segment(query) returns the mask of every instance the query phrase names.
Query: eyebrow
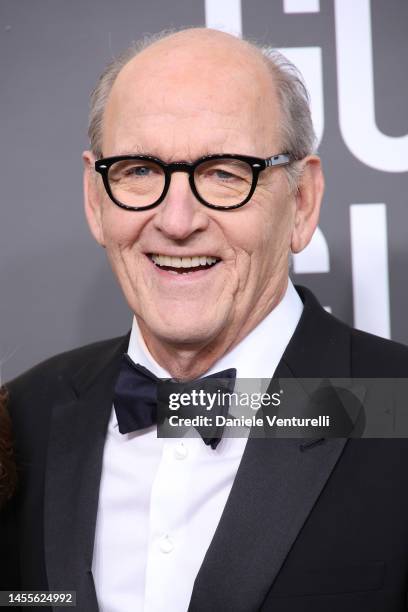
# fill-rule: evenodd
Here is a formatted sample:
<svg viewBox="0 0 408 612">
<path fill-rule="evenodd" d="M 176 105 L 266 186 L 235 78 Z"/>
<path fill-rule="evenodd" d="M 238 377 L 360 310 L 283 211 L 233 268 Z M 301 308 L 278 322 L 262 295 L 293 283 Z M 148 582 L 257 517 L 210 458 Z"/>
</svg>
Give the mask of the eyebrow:
<svg viewBox="0 0 408 612">
<path fill-rule="evenodd" d="M 115 156 L 138 155 L 144 155 L 153 157 L 157 157 L 159 156 L 152 151 L 151 151 L 144 149 L 140 146 L 136 146 L 131 149 L 119 149 L 115 154 Z"/>
<path fill-rule="evenodd" d="M 164 158 L 156 152 L 154 150 L 144 149 L 138 145 L 136 145 L 131 149 L 119 149 L 119 151 L 115 153 L 115 156 L 127 156 L 138 155 L 152 157 L 159 159 L 167 163 L 171 163 L 174 161 L 181 161 L 174 158 Z M 205 148 L 202 153 L 202 154 L 193 158 L 183 158 L 183 161 L 188 162 L 193 162 L 198 159 L 208 156 L 213 155 L 220 155 L 229 154 L 229 152 L 224 152 L 212 150 Z"/>
</svg>

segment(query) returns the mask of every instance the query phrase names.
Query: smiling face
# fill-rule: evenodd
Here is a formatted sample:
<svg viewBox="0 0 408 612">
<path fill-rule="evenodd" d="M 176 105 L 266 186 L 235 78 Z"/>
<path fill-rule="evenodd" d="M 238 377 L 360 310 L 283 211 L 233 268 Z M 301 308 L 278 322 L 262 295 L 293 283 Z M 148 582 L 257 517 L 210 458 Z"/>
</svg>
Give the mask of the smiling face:
<svg viewBox="0 0 408 612">
<path fill-rule="evenodd" d="M 160 205 L 150 210 L 132 212 L 119 208 L 107 196 L 100 176 L 93 174 L 93 155 L 88 152 L 84 154 L 85 170 L 86 212 L 94 236 L 106 249 L 111 264 L 130 307 L 137 317 L 148 346 L 157 359 L 163 350 L 207 352 L 215 360 L 250 331 L 280 301 L 287 284 L 290 249 L 301 250 L 315 228 L 305 228 L 301 213 L 305 207 L 302 196 L 291 195 L 283 168 L 267 169 L 260 174 L 257 189 L 248 204 L 241 208 L 229 211 L 213 210 L 202 205 L 193 195 L 186 172 L 174 172 L 168 193 Z M 219 32 L 195 30 L 177 34 L 153 45 L 131 60 L 122 70 L 116 80 L 109 97 L 103 120 L 103 157 L 132 153 L 156 156 L 165 162 L 182 161 L 192 162 L 204 155 L 233 153 L 265 158 L 283 152 L 279 133 L 280 113 L 270 73 L 254 51 L 241 41 Z M 310 168 L 318 163 L 311 160 Z M 314 214 L 312 225 L 318 221 Z"/>
</svg>

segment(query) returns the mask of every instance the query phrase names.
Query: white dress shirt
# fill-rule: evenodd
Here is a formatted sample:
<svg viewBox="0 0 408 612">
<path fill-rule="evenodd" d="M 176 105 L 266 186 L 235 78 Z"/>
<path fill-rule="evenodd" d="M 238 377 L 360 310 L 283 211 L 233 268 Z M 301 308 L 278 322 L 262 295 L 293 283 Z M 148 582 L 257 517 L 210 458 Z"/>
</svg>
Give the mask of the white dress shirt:
<svg viewBox="0 0 408 612">
<path fill-rule="evenodd" d="M 223 437 L 215 450 L 208 446 L 200 438 L 158 439 L 155 427 L 124 435 L 119 433 L 115 414 L 112 410 L 104 451 L 92 568 L 100 612 L 182 612 L 187 611 L 195 579 L 219 522 L 239 466 L 248 438 Z M 271 379 L 300 318 L 304 306 L 290 281 L 285 296 L 275 309 L 233 349 L 219 360 L 206 374 L 236 367 L 238 378 Z M 146 346 L 134 318 L 128 352 L 132 360 L 150 369 L 156 376 L 167 378 L 171 375 L 155 361 Z"/>
</svg>

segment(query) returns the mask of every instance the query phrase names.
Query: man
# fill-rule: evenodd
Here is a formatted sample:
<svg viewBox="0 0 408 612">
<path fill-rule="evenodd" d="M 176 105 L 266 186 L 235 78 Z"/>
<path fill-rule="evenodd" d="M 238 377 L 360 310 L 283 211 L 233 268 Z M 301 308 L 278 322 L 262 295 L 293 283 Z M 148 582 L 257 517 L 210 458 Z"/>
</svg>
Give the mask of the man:
<svg viewBox="0 0 408 612">
<path fill-rule="evenodd" d="M 350 329 L 325 312 L 307 289 L 295 290 L 288 278 L 289 259 L 308 244 L 317 225 L 323 190 L 322 164 L 313 151 L 313 132 L 305 94 L 297 75 L 274 54 L 268 57 L 248 43 L 214 30 L 193 29 L 166 36 L 126 55 L 106 70 L 93 94 L 90 127 L 91 150 L 84 153 L 85 210 L 93 236 L 105 250 L 134 317 L 130 336 L 102 342 L 53 358 L 8 385 L 22 480 L 16 513 L 20 534 L 20 567 L 9 580 L 25 589 L 76 590 L 78 611 L 217 611 L 399 611 L 406 606 L 408 488 L 403 463 L 408 457 L 405 440 L 287 439 L 221 437 L 213 443 L 201 438 L 157 439 L 155 425 L 121 430 L 121 403 L 128 392 L 134 413 L 145 409 L 133 394 L 155 377 L 186 381 L 236 370 L 237 378 L 308 377 L 404 377 L 408 369 L 408 349 Z"/>
</svg>

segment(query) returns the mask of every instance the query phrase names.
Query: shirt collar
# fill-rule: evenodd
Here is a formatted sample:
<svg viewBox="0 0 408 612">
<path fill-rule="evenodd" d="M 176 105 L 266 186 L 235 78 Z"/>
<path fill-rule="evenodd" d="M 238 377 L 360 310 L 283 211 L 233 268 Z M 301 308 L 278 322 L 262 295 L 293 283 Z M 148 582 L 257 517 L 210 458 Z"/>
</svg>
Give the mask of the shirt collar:
<svg viewBox="0 0 408 612">
<path fill-rule="evenodd" d="M 303 308 L 302 302 L 290 279 L 283 298 L 275 308 L 237 345 L 214 364 L 205 375 L 235 367 L 237 371 L 237 378 L 256 378 L 271 379 L 276 368 L 295 330 L 301 316 Z M 143 338 L 135 317 L 134 316 L 128 350 L 129 356 L 134 362 L 144 366 L 160 378 L 168 378 L 172 375 L 159 365 L 150 353 Z"/>
</svg>

